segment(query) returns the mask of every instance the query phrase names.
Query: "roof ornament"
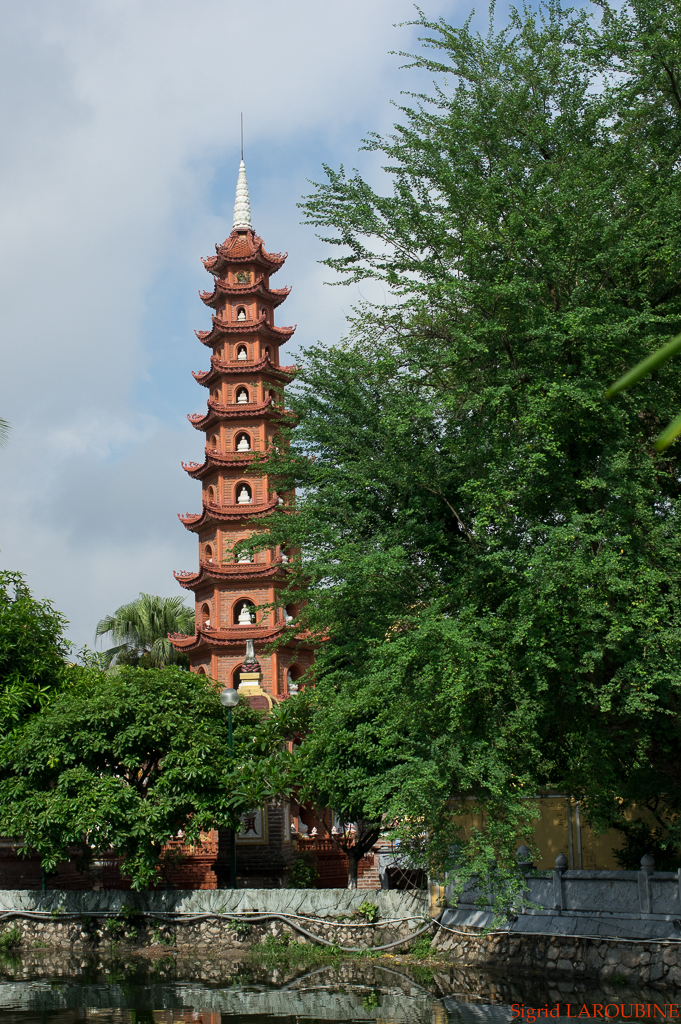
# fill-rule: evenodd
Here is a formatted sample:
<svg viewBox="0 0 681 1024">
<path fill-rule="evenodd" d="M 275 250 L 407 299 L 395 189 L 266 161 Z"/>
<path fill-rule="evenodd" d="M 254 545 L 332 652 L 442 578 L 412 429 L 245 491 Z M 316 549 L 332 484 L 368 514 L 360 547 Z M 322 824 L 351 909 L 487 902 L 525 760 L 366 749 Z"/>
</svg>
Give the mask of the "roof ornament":
<svg viewBox="0 0 681 1024">
<path fill-rule="evenodd" d="M 234 210 L 233 229 L 238 231 L 247 230 L 252 230 L 250 203 L 245 166 L 243 158 L 243 114 L 241 114 L 241 159 L 239 169 Z"/>
</svg>

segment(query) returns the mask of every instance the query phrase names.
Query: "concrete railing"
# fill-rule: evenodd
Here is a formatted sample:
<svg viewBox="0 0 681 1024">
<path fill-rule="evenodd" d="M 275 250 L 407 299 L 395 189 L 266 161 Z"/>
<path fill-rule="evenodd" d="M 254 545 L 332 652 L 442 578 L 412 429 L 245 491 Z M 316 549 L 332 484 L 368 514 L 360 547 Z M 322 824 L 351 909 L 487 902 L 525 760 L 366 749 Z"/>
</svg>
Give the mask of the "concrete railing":
<svg viewBox="0 0 681 1024">
<path fill-rule="evenodd" d="M 527 848 L 520 847 L 519 860 L 525 883 L 521 905 L 516 908 L 517 918 L 509 924 L 512 931 L 568 935 L 589 935 L 640 938 L 681 938 L 681 872 L 656 872 L 653 857 L 643 856 L 640 871 L 568 870 L 566 856 L 559 854 L 552 872 L 532 870 L 531 865 L 521 860 Z M 490 928 L 493 918 L 490 908 L 481 908 L 477 902 L 480 895 L 477 883 L 473 880 L 466 887 L 453 907 L 452 888 L 447 889 L 448 908 L 442 923 L 455 927 Z"/>
</svg>

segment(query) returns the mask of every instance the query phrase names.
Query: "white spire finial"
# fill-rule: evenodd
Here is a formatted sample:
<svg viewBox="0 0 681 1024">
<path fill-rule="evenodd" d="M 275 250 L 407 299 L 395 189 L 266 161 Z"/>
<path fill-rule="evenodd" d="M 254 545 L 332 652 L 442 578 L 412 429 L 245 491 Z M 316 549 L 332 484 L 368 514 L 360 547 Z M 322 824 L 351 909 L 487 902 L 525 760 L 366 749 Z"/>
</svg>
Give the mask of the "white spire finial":
<svg viewBox="0 0 681 1024">
<path fill-rule="evenodd" d="M 233 225 L 233 230 L 252 230 L 250 204 L 248 188 L 244 161 L 242 159 L 240 163 L 237 183 Z"/>
</svg>

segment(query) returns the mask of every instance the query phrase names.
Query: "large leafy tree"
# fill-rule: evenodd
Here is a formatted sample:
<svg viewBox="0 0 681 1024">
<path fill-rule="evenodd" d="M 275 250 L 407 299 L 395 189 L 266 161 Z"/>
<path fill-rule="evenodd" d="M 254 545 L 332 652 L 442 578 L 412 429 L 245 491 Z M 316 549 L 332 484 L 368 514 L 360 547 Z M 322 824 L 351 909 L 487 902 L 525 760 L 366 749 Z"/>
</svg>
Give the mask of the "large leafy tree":
<svg viewBox="0 0 681 1024">
<path fill-rule="evenodd" d="M 32 595 L 21 573 L 3 570 L 0 574 L 0 736 L 7 734 L 28 716 L 36 711 L 64 685 L 69 672 L 66 660 L 71 646 L 64 636 L 67 620 L 54 609 L 50 601 L 38 601 Z"/>
<path fill-rule="evenodd" d="M 183 830 L 186 843 L 197 841 L 201 830 L 235 827 L 241 813 L 286 790 L 289 783 L 290 757 L 280 750 L 280 736 L 274 724 L 242 704 L 234 712 L 233 752 L 229 750 L 227 718 L 212 680 L 177 668 L 143 669 L 124 666 L 115 675 L 90 668 L 79 669 L 77 681 L 0 744 L 0 830 L 3 835 L 23 836 L 26 850 L 39 853 L 44 868 L 51 872 L 77 849 L 84 867 L 96 856 L 118 855 L 124 858 L 123 872 L 131 877 L 133 888 L 145 888 L 161 880 L 157 868 L 164 845 Z"/>
<path fill-rule="evenodd" d="M 493 858 L 508 866 L 519 839 L 531 831 L 531 795 L 553 784 L 579 796 L 593 824 L 606 827 L 632 803 L 650 808 L 671 843 L 678 841 L 681 809 L 681 536 L 678 452 L 654 453 L 654 438 L 679 408 L 681 372 L 674 361 L 613 402 L 604 402 L 603 388 L 677 332 L 681 323 L 681 3 L 635 0 L 618 13 L 602 7 L 597 22 L 552 2 L 512 13 L 506 26 L 483 34 L 421 19 L 426 49 L 411 62 L 439 76 L 439 88 L 403 106 L 392 136 L 371 135 L 365 145 L 384 159 L 388 187 L 377 191 L 358 174 L 330 169 L 302 209 L 338 251 L 325 262 L 346 281 L 378 280 L 391 296 L 385 305 L 358 308 L 345 342 L 307 351 L 291 403 L 297 424 L 269 460 L 280 490 L 300 488 L 295 510 L 285 505 L 273 516 L 273 541 L 299 547 L 286 600 L 307 600 L 300 621 L 324 637 L 306 704 L 308 737 L 300 748 L 308 790 L 331 802 L 351 793 L 356 815 L 391 823 L 415 844 L 437 835 L 472 867 Z"/>
<path fill-rule="evenodd" d="M 108 667 L 114 663 L 139 665 L 143 667 L 161 667 L 176 663 L 188 663 L 186 656 L 176 650 L 168 639 L 168 634 L 177 632 L 191 634 L 194 630 L 194 612 L 184 604 L 183 596 L 163 597 L 141 593 L 137 599 L 118 608 L 115 613 L 100 620 L 96 628 L 95 638 L 108 635 L 115 641 L 115 645 L 103 652 L 103 662 Z"/>
</svg>

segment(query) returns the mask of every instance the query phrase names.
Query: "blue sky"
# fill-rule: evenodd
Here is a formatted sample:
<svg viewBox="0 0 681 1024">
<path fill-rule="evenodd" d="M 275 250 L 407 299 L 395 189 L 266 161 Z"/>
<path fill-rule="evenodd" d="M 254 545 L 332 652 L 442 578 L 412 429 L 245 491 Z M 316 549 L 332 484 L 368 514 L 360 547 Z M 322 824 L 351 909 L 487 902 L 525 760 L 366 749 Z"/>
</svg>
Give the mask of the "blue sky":
<svg viewBox="0 0 681 1024">
<path fill-rule="evenodd" d="M 142 591 L 167 595 L 179 592 L 171 571 L 196 566 L 196 539 L 179 524 L 176 513 L 200 508 L 200 488 L 180 469 L 180 460 L 200 459 L 203 436 L 190 429 L 185 417 L 206 402 L 189 372 L 207 366 L 207 353 L 192 334 L 210 319 L 196 292 L 210 283 L 200 261 L 229 233 L 239 157 L 239 113 L 244 112 L 246 158 L 254 225 L 270 250 L 290 252 L 275 284 L 294 286 L 277 322 L 299 324 L 290 351 L 319 340 L 330 344 L 344 334 L 344 315 L 360 295 L 354 290 L 324 287 L 323 248 L 295 206 L 325 162 L 376 171 L 357 147 L 367 131 L 389 129 L 400 89 L 425 85 L 389 50 L 417 48 L 415 29 L 392 27 L 415 14 L 406 0 L 346 0 L 341 4 L 262 0 L 257 5 L 229 0 L 32 0 L 27 5 L 4 1 L 0 59 L 0 118 L 4 140 L 0 161 L 0 414 L 12 424 L 10 444 L 0 452 L 0 567 L 22 570 L 36 595 L 51 598 L 70 621 L 69 635 L 79 645 L 92 644 L 96 621 Z M 437 0 L 423 5 L 427 15 L 462 23 L 471 6 Z"/>
</svg>

